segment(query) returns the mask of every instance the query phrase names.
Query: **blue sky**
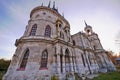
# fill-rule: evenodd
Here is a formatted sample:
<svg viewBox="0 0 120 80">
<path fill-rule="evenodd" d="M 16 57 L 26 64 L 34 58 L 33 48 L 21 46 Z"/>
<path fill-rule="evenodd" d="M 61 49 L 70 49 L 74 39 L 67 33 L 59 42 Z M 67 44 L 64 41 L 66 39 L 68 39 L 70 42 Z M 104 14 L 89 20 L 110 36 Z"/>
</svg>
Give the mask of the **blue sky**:
<svg viewBox="0 0 120 80">
<path fill-rule="evenodd" d="M 116 52 L 120 51 L 120 45 L 117 45 L 115 41 L 116 39 L 120 40 L 120 0 L 51 0 L 51 2 L 56 1 L 56 6 L 58 7 L 59 11 L 60 14 L 64 13 L 65 18 L 68 20 L 71 26 L 71 34 L 73 34 L 84 30 L 85 25 L 84 24 L 84 20 L 86 20 L 87 24 L 92 26 L 94 32 L 98 33 L 100 39 L 103 46 L 106 50 L 110 50 L 109 49 L 115 52 Z M 47 6 L 49 2 L 49 0 L 1 0 L 0 3 L 0 38 L 1 36 L 0 43 L 0 58 L 2 58 L 11 59 L 13 54 L 14 54 L 16 48 L 14 45 L 16 39 L 20 38 L 23 34 L 25 30 L 25 28 L 28 23 L 30 13 L 32 9 L 36 7 L 41 5 L 42 3 Z"/>
</svg>

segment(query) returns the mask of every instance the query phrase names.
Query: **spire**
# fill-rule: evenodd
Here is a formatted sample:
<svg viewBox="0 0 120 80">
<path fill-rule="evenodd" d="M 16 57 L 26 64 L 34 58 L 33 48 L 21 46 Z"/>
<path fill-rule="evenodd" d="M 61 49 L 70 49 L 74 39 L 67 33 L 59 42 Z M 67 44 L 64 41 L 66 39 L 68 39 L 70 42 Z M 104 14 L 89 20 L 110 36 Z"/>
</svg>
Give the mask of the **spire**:
<svg viewBox="0 0 120 80">
<path fill-rule="evenodd" d="M 64 16 L 64 11 L 62 14 L 63 18 Z"/>
<path fill-rule="evenodd" d="M 55 9 L 55 0 L 53 3 L 53 9 Z"/>
<path fill-rule="evenodd" d="M 58 8 L 55 8 L 55 0 L 53 3 L 53 8 L 52 9 L 56 11 L 57 12 L 58 12 Z"/>
<path fill-rule="evenodd" d="M 84 19 L 85 26 L 88 26 L 85 20 Z"/>
<path fill-rule="evenodd" d="M 40 5 L 43 6 L 43 3 Z"/>
<path fill-rule="evenodd" d="M 49 1 L 48 7 L 50 7 L 51 1 Z"/>
<path fill-rule="evenodd" d="M 58 6 L 56 9 L 57 13 L 58 11 Z"/>
</svg>

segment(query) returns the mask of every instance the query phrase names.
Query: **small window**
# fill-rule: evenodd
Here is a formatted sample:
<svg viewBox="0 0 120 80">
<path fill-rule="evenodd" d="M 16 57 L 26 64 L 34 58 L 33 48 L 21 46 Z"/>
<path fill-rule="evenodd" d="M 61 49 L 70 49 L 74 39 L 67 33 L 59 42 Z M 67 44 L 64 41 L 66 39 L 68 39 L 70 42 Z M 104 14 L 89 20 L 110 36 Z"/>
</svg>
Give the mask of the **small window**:
<svg viewBox="0 0 120 80">
<path fill-rule="evenodd" d="M 68 32 L 70 32 L 69 29 Z"/>
<path fill-rule="evenodd" d="M 43 15 L 46 15 L 45 11 L 44 13 L 43 11 Z"/>
<path fill-rule="evenodd" d="M 60 38 L 64 39 L 64 35 L 61 31 L 60 34 Z"/>
<path fill-rule="evenodd" d="M 67 30 L 65 30 L 65 33 L 67 33 Z"/>
<path fill-rule="evenodd" d="M 87 30 L 87 33 L 91 32 L 89 31 L 91 30 Z"/>
<path fill-rule="evenodd" d="M 62 26 L 61 22 L 59 25 L 60 29 Z"/>
<path fill-rule="evenodd" d="M 96 46 L 95 45 L 93 46 L 94 50 L 96 50 Z"/>
<path fill-rule="evenodd" d="M 34 36 L 36 33 L 37 28 L 37 24 L 34 24 L 31 30 L 30 35 L 30 36 Z"/>
<path fill-rule="evenodd" d="M 39 14 L 38 14 L 34 17 L 37 18 L 39 17 Z"/>
<path fill-rule="evenodd" d="M 50 37 L 51 35 L 51 28 L 48 24 L 45 29 L 45 37 Z"/>
<path fill-rule="evenodd" d="M 75 46 L 76 45 L 74 39 L 73 42 L 73 46 Z"/>
</svg>

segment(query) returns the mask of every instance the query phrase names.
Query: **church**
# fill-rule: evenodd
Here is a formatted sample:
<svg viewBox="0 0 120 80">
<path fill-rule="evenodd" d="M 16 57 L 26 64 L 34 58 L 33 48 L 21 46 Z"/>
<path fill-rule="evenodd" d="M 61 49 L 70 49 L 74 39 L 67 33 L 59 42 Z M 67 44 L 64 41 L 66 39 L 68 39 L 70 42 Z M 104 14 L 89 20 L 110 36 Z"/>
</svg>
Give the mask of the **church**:
<svg viewBox="0 0 120 80">
<path fill-rule="evenodd" d="M 51 5 L 45 6 L 42 5 L 34 8 L 31 12 L 30 14 L 30 18 L 27 25 L 26 26 L 24 34 L 18 39 L 16 39 L 15 46 L 17 47 L 15 52 L 13 56 L 9 67 L 6 73 L 3 78 L 3 80 L 54 80 L 53 77 L 57 78 L 56 80 L 72 80 L 76 80 L 76 76 L 80 78 L 82 74 L 86 75 L 100 73 L 98 72 L 103 72 L 114 71 L 115 67 L 111 61 L 106 50 L 103 49 L 102 45 L 98 36 L 98 34 L 93 31 L 92 26 L 89 25 L 85 22 L 84 32 L 82 31 L 72 35 L 70 33 L 70 25 L 68 21 L 61 15 L 55 5 L 55 3 L 54 2 L 52 8 Z"/>
</svg>

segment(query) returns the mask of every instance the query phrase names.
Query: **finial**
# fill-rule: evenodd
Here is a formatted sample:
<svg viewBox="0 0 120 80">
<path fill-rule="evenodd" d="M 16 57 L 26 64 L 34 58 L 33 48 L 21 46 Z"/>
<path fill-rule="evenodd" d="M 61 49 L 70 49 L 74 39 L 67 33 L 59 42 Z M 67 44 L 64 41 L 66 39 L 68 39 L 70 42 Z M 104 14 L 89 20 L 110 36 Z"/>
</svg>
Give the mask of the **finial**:
<svg viewBox="0 0 120 80">
<path fill-rule="evenodd" d="M 55 9 L 55 0 L 53 3 L 53 9 Z"/>
<path fill-rule="evenodd" d="M 43 6 L 43 3 L 40 5 Z"/>
<path fill-rule="evenodd" d="M 58 11 L 58 6 L 56 9 L 57 13 Z"/>
<path fill-rule="evenodd" d="M 49 1 L 48 7 L 50 7 L 51 1 Z"/>
<path fill-rule="evenodd" d="M 85 20 L 84 19 L 85 26 L 88 26 Z"/>
<path fill-rule="evenodd" d="M 62 14 L 63 18 L 64 16 L 64 11 Z"/>
</svg>

